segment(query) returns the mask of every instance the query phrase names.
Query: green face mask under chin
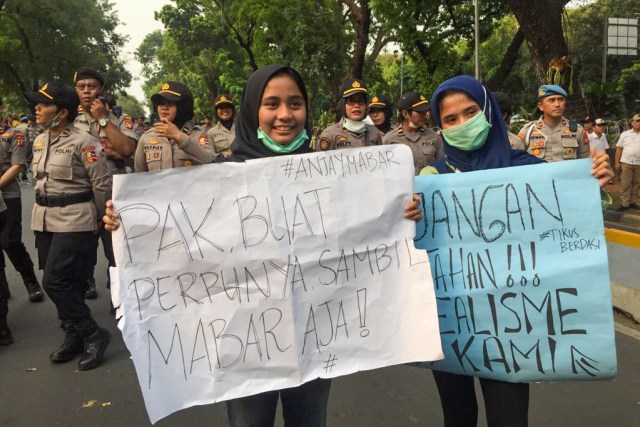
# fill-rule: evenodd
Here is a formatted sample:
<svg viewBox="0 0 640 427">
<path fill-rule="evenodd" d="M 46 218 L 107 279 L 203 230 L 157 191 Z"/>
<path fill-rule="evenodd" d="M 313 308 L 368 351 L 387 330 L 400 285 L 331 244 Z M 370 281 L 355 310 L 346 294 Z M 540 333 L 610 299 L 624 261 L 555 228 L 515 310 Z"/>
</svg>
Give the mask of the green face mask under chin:
<svg viewBox="0 0 640 427">
<path fill-rule="evenodd" d="M 482 147 L 485 143 L 491 127 L 486 118 L 484 112 L 478 112 L 474 117 L 459 125 L 451 128 L 442 130 L 442 134 L 446 142 L 453 147 L 463 151 L 474 151 Z"/>
<path fill-rule="evenodd" d="M 257 136 L 263 143 L 268 149 L 275 153 L 283 154 L 287 154 L 292 152 L 296 150 L 301 147 L 304 142 L 309 139 L 306 129 L 303 129 L 301 133 L 294 139 L 286 145 L 281 145 L 277 143 L 265 133 L 262 129 L 258 128 L 257 132 Z"/>
</svg>

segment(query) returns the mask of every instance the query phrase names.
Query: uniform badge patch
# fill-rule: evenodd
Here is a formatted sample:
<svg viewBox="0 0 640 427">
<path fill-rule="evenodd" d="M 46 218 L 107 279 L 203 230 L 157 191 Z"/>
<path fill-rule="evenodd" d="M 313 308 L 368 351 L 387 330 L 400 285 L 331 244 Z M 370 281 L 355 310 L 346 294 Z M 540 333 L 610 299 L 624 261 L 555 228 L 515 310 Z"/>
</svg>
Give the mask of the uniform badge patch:
<svg viewBox="0 0 640 427">
<path fill-rule="evenodd" d="M 199 138 L 199 144 L 203 146 L 207 146 L 210 145 L 209 137 L 207 133 L 203 133 Z"/>
<path fill-rule="evenodd" d="M 190 160 L 186 160 L 183 162 L 183 166 L 185 167 L 189 167 L 193 165 L 191 161 Z"/>
<path fill-rule="evenodd" d="M 21 133 L 16 133 L 15 136 L 15 140 L 17 145 L 20 146 L 24 146 L 25 140 L 24 135 Z"/>
<path fill-rule="evenodd" d="M 583 145 L 589 145 L 589 140 L 587 132 L 585 132 L 587 131 L 583 132 L 582 137 Z"/>
<path fill-rule="evenodd" d="M 330 142 L 328 138 L 327 138 L 324 137 L 320 139 L 319 146 L 320 150 L 324 151 L 328 150 L 330 146 Z"/>
<path fill-rule="evenodd" d="M 568 134 L 572 133 L 570 129 L 569 128 L 565 128 L 563 131 L 563 133 Z"/>
<path fill-rule="evenodd" d="M 10 133 L 11 132 L 7 131 L 5 132 L 1 134 L 0 133 L 0 137 L 5 138 L 10 136 Z"/>
<path fill-rule="evenodd" d="M 154 152 L 153 154 L 153 158 L 154 160 L 158 160 L 161 159 L 161 152 Z"/>
<path fill-rule="evenodd" d="M 102 139 L 101 138 L 100 143 L 104 150 L 105 147 L 106 148 L 108 144 L 106 140 Z"/>
<path fill-rule="evenodd" d="M 151 152 L 145 152 L 145 160 L 148 161 L 151 159 Z"/>
<path fill-rule="evenodd" d="M 34 147 L 42 147 L 44 144 L 44 142 L 42 141 L 38 141 L 34 143 Z"/>
<path fill-rule="evenodd" d="M 125 128 L 129 129 L 133 129 L 133 121 L 130 116 L 125 116 L 124 120 L 124 124 Z"/>
<path fill-rule="evenodd" d="M 546 147 L 545 146 L 545 141 L 543 140 L 539 141 L 535 141 L 531 142 L 530 147 L 533 149 L 537 149 Z"/>
<path fill-rule="evenodd" d="M 537 123 L 537 127 L 539 128 L 542 128 L 544 125 L 542 121 L 540 121 Z"/>
<path fill-rule="evenodd" d="M 158 141 L 154 139 L 153 138 L 150 142 L 149 140 L 149 144 L 152 145 L 157 145 L 158 143 Z"/>
<path fill-rule="evenodd" d="M 342 143 L 346 142 L 348 138 L 344 136 L 339 136 L 338 139 L 338 141 Z"/>
<path fill-rule="evenodd" d="M 98 161 L 99 157 L 94 146 L 87 146 L 83 148 L 82 147 L 82 152 L 86 161 L 89 163 L 93 163 Z"/>
</svg>

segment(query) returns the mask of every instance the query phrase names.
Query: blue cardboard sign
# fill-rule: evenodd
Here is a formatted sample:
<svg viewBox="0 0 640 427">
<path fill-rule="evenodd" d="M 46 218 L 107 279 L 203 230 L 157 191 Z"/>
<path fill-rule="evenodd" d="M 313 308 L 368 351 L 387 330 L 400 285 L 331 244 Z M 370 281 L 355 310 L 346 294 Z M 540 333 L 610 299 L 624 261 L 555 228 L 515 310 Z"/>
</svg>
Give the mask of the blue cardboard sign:
<svg viewBox="0 0 640 427">
<path fill-rule="evenodd" d="M 445 359 L 428 365 L 432 368 L 449 372 L 516 382 L 608 379 L 616 376 L 615 341 L 607 254 L 598 182 L 590 175 L 591 159 L 456 174 L 415 177 L 415 192 L 422 194 L 423 218 L 416 226 L 416 247 L 428 250 L 437 301 L 441 335 Z"/>
</svg>

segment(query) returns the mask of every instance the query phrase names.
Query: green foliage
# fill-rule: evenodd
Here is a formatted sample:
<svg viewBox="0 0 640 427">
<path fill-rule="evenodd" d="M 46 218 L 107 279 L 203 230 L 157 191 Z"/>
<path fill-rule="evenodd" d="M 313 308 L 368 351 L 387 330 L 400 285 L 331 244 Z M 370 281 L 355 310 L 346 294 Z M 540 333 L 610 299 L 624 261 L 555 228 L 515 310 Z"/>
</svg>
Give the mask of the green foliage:
<svg viewBox="0 0 640 427">
<path fill-rule="evenodd" d="M 115 96 L 117 103 L 122 109 L 124 113 L 134 118 L 141 116 L 145 116 L 145 111 L 143 106 L 140 101 L 135 98 L 130 96 L 123 92 L 117 92 Z"/>
<path fill-rule="evenodd" d="M 16 102 L 16 108 L 26 108 L 26 101 L 21 95 L 24 91 L 37 89 L 45 81 L 57 78 L 71 83 L 75 70 L 81 66 L 91 66 L 101 71 L 106 77 L 106 88 L 112 91 L 129 85 L 132 76 L 125 70 L 118 54 L 126 39 L 116 32 L 118 21 L 111 4 L 106 0 L 7 0 L 0 12 L 0 92 Z M 82 20 L 78 15 L 81 10 Z"/>
<path fill-rule="evenodd" d="M 578 66 L 579 76 L 585 95 L 591 102 L 595 114 L 599 116 L 610 116 L 621 117 L 625 115 L 627 109 L 637 108 L 638 88 L 634 92 L 632 83 L 628 87 L 626 81 L 635 73 L 627 70 L 632 70 L 638 57 L 611 55 L 607 55 L 607 85 L 601 86 L 603 50 L 603 34 L 605 17 L 631 18 L 640 13 L 640 3 L 636 0 L 598 0 L 567 11 L 565 19 L 565 30 L 570 52 Z"/>
</svg>

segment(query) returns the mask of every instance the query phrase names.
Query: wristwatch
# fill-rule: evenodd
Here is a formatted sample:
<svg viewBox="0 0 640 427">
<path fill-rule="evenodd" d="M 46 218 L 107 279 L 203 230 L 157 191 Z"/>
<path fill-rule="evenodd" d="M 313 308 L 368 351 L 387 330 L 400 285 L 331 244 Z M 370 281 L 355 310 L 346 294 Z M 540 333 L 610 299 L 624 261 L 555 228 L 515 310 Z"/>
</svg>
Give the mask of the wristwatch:
<svg viewBox="0 0 640 427">
<path fill-rule="evenodd" d="M 108 123 L 109 122 L 107 118 L 103 118 L 98 121 L 98 122 L 100 126 L 101 127 L 105 127 Z"/>
</svg>

